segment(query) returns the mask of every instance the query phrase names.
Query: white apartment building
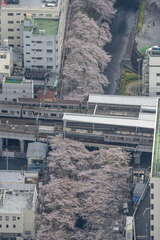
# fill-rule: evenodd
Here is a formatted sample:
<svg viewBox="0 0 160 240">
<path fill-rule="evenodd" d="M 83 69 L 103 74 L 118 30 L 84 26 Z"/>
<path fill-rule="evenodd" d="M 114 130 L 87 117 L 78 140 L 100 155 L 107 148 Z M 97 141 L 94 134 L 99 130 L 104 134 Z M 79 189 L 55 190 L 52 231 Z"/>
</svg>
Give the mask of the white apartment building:
<svg viewBox="0 0 160 240">
<path fill-rule="evenodd" d="M 0 95 L 0 100 L 3 101 L 13 101 L 18 102 L 19 98 L 33 98 L 34 96 L 34 90 L 33 81 L 29 80 L 26 80 L 21 77 L 17 77 L 13 76 L 14 77 L 4 77 L 2 84 L 2 87 Z"/>
<path fill-rule="evenodd" d="M 17 240 L 30 239 L 28 240 L 34 239 L 35 233 L 35 217 L 37 201 L 37 196 L 36 185 L 38 177 L 36 173 L 31 172 L 13 171 L 0 171 L 0 239 L 11 240 L 9 239 Z"/>
<path fill-rule="evenodd" d="M 22 47 L 22 41 L 21 36 L 22 38 L 20 26 L 21 24 L 27 16 L 50 18 L 54 18 L 56 17 L 58 18 L 60 14 L 61 0 L 57 0 L 57 4 L 49 5 L 44 1 L 40 0 L 19 0 L 19 4 L 4 4 L 3 1 L 5 0 L 2 0 L 1 8 L 0 10 L 1 14 L 0 18 L 1 38 L 0 46 L 5 39 L 8 39 L 9 46 L 21 48 L 19 47 Z"/>
<path fill-rule="evenodd" d="M 13 68 L 13 52 L 11 47 L 0 47 L 0 74 L 6 75 L 9 76 L 12 74 Z"/>
<path fill-rule="evenodd" d="M 150 176 L 150 222 L 150 239 L 153 240 L 159 240 L 160 238 L 160 99 L 158 99 L 157 113 L 156 118 L 156 125 L 155 129 L 154 136 L 152 155 L 151 175 Z"/>
<path fill-rule="evenodd" d="M 143 87 L 142 91 L 143 95 L 156 96 L 160 96 L 160 47 L 158 46 L 153 46 L 155 47 L 150 48 L 146 51 L 146 55 L 143 62 L 142 79 L 143 83 Z"/>
<path fill-rule="evenodd" d="M 24 20 L 23 27 L 23 49 L 24 63 L 24 67 L 30 69 L 42 69 L 49 70 L 55 72 L 56 72 L 57 62 L 58 42 L 57 38 L 59 21 L 57 19 L 45 18 L 32 18 Z"/>
</svg>

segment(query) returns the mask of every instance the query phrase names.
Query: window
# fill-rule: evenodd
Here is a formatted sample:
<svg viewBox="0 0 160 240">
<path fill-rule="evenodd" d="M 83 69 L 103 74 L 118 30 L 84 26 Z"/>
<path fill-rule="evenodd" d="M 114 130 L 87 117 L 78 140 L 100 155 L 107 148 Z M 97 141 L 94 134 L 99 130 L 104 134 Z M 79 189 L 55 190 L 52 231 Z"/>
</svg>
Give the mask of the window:
<svg viewBox="0 0 160 240">
<path fill-rule="evenodd" d="M 53 50 L 49 49 L 47 49 L 47 53 L 53 53 Z"/>
<path fill-rule="evenodd" d="M 26 52 L 26 54 L 30 54 L 30 52 Z"/>
<path fill-rule="evenodd" d="M 16 23 L 20 23 L 20 21 L 16 21 Z"/>
<path fill-rule="evenodd" d="M 8 13 L 8 16 L 13 16 L 15 14 L 11 13 Z"/>
<path fill-rule="evenodd" d="M 47 41 L 47 46 L 53 46 L 53 42 L 51 41 Z"/>
<path fill-rule="evenodd" d="M 35 42 L 39 44 L 43 42 L 41 41 L 37 41 L 38 42 Z"/>
<path fill-rule="evenodd" d="M 49 70 L 53 69 L 53 66 L 47 66 L 47 69 L 51 69 Z"/>
<path fill-rule="evenodd" d="M 151 231 L 154 231 L 154 225 L 151 225 Z"/>
<path fill-rule="evenodd" d="M 30 60 L 25 61 L 28 63 L 30 63 Z"/>
<path fill-rule="evenodd" d="M 7 228 L 10 226 L 7 224 L 6 227 Z"/>
<path fill-rule="evenodd" d="M 17 31 L 20 31 L 19 27 L 18 29 L 17 27 Z"/>
<path fill-rule="evenodd" d="M 2 225 L 0 223 L 0 228 L 2 228 Z"/>
<path fill-rule="evenodd" d="M 151 189 L 153 189 L 154 188 L 154 184 L 152 182 L 151 184 Z"/>
<path fill-rule="evenodd" d="M 14 39 L 14 37 L 12 36 L 8 36 L 8 39 Z"/>
<path fill-rule="evenodd" d="M 24 93 L 27 91 L 23 90 L 23 94 Z"/>
<path fill-rule="evenodd" d="M 40 49 L 36 49 L 37 52 L 42 52 L 42 50 Z"/>
<path fill-rule="evenodd" d="M 9 65 L 5 65 L 5 69 L 9 69 Z"/>
<path fill-rule="evenodd" d="M 47 57 L 47 62 L 52 62 L 53 60 L 53 58 L 49 57 L 48 59 Z"/>
<path fill-rule="evenodd" d="M 18 220 L 20 220 L 20 217 L 17 217 Z"/>
<path fill-rule="evenodd" d="M 26 46 L 30 46 L 30 44 L 26 44 Z"/>
<path fill-rule="evenodd" d="M 5 216 L 5 220 L 8 221 L 9 221 L 9 216 Z"/>
<path fill-rule="evenodd" d="M 20 47 L 19 43 L 17 46 L 18 47 Z"/>
<path fill-rule="evenodd" d="M 151 199 L 154 199 L 154 194 L 152 192 L 151 197 Z"/>
<path fill-rule="evenodd" d="M 15 30 L 13 29 L 8 29 L 9 32 L 13 32 Z"/>
<path fill-rule="evenodd" d="M 25 36 L 25 38 L 30 38 L 30 36 Z"/>
<path fill-rule="evenodd" d="M 9 44 L 9 46 L 14 48 L 14 44 Z"/>
<path fill-rule="evenodd" d="M 160 73 L 157 73 L 156 76 L 160 76 Z"/>
<path fill-rule="evenodd" d="M 154 204 L 151 204 L 151 208 L 153 211 L 154 207 Z"/>
<path fill-rule="evenodd" d="M 16 13 L 16 15 L 21 15 L 21 13 Z"/>
<path fill-rule="evenodd" d="M 157 92 L 156 95 L 160 95 L 160 92 Z"/>
<path fill-rule="evenodd" d="M 151 236 L 151 240 L 154 240 L 154 236 Z"/>
<path fill-rule="evenodd" d="M 15 221 L 16 221 L 16 216 L 12 216 L 12 220 Z"/>
<path fill-rule="evenodd" d="M 15 22 L 13 21 L 8 21 L 8 24 L 13 24 Z"/>
<path fill-rule="evenodd" d="M 154 220 L 154 216 L 155 215 L 151 214 L 151 220 Z"/>
<path fill-rule="evenodd" d="M 2 59 L 5 59 L 6 57 L 6 55 L 4 54 L 2 55 L 0 55 L 1 60 Z"/>
<path fill-rule="evenodd" d="M 16 225 L 14 223 L 13 228 L 16 228 Z"/>
<path fill-rule="evenodd" d="M 20 39 L 20 36 L 17 36 L 17 39 Z"/>
</svg>

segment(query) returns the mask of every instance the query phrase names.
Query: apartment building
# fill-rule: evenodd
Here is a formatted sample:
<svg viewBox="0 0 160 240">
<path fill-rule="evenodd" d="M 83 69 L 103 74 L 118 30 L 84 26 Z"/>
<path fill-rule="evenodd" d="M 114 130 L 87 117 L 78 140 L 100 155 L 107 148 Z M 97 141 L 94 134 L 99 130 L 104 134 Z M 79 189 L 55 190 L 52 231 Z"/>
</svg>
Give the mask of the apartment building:
<svg viewBox="0 0 160 240">
<path fill-rule="evenodd" d="M 0 74 L 6 75 L 9 76 L 12 74 L 13 68 L 13 52 L 11 47 L 0 47 Z"/>
<path fill-rule="evenodd" d="M 2 0 L 1 7 L 0 11 L 1 11 L 0 21 L 1 35 L 1 40 L 0 45 L 2 45 L 3 41 L 8 38 L 8 42 L 9 46 L 21 48 L 23 45 L 22 40 L 22 36 L 20 26 L 26 17 L 30 16 L 37 17 L 52 18 L 59 17 L 60 14 L 61 0 L 57 0 L 57 3 L 52 5 L 48 5 L 45 1 L 39 0 L 21 0 L 17 1 L 17 4 L 13 4 L 12 2 L 7 3 Z"/>
<path fill-rule="evenodd" d="M 36 185 L 38 177 L 36 173 L 31 172 L 13 171 L 0 171 L 0 240 L 20 240 L 27 239 L 31 240 L 34 239 L 35 233 L 35 216 L 37 201 L 37 194 Z"/>
<path fill-rule="evenodd" d="M 24 20 L 23 27 L 23 47 L 24 65 L 25 69 L 43 69 L 51 71 L 56 72 L 57 64 L 58 41 L 57 37 L 58 31 L 58 26 L 59 22 L 58 19 L 44 18 L 32 18 Z"/>
<path fill-rule="evenodd" d="M 160 99 L 158 99 L 157 111 L 156 116 L 156 125 L 155 129 L 154 136 L 152 155 L 151 175 L 150 176 L 150 222 L 150 239 L 153 240 L 159 240 L 160 232 Z"/>
<path fill-rule="evenodd" d="M 143 61 L 142 74 L 142 79 L 143 87 L 142 91 L 143 95 L 156 96 L 160 96 L 160 47 L 158 46 L 153 46 L 155 47 L 150 48 L 146 51 L 146 55 Z"/>
</svg>

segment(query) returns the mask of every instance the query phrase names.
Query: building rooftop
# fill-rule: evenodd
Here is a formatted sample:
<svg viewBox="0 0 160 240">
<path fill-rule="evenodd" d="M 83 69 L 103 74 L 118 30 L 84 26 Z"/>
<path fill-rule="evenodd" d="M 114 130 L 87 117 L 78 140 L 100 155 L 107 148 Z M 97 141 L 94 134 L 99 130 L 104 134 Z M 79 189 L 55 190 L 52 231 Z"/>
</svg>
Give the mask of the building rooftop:
<svg viewBox="0 0 160 240">
<path fill-rule="evenodd" d="M 133 127 L 148 128 L 153 129 L 154 127 L 154 116 L 152 119 L 152 116 L 149 120 L 146 118 L 141 116 L 141 118 L 129 118 L 116 116 L 112 117 L 109 117 L 101 115 L 97 115 L 81 114 L 75 114 L 65 113 L 63 117 L 63 121 L 80 122 L 95 124 L 99 124 L 114 125 L 120 126 Z"/>
<path fill-rule="evenodd" d="M 38 176 L 37 173 L 30 171 L 21 171 L 1 170 L 0 173 L 0 213 L 18 213 L 22 212 L 23 209 L 28 208 L 32 208 L 34 203 L 34 198 L 36 190 L 36 184 L 38 180 Z"/>
<path fill-rule="evenodd" d="M 33 196 L 34 192 L 27 192 L 20 190 L 22 191 L 18 191 L 10 190 L 0 189 L 0 213 L 21 213 L 23 210 L 24 209 L 32 208 Z"/>
<path fill-rule="evenodd" d="M 46 157 L 48 149 L 48 145 L 45 143 L 37 142 L 33 142 L 35 143 L 29 143 L 28 145 L 27 154 L 27 158 L 38 159 L 40 160 L 41 159 L 47 158 Z"/>
<path fill-rule="evenodd" d="M 23 25 L 24 27 L 24 31 L 33 31 L 31 32 L 35 35 L 56 35 L 58 31 L 58 27 L 59 23 L 58 19 L 44 18 L 35 18 L 33 19 L 27 19 L 25 20 Z"/>
<path fill-rule="evenodd" d="M 17 4 L 6 4 L 4 0 L 2 0 L 1 7 L 2 8 L 21 8 L 36 9 L 41 9 L 39 8 L 45 9 L 52 10 L 56 8 L 57 8 L 57 4 L 58 5 L 57 3 L 54 7 L 49 7 L 45 6 L 45 3 L 41 0 L 19 0 L 19 3 Z M 59 2 L 61 0 L 57 1 Z"/>
<path fill-rule="evenodd" d="M 42 35 L 40 34 L 49 35 L 56 35 L 58 31 L 58 29 L 59 21 L 54 19 L 49 19 L 39 18 L 35 18 L 34 21 L 34 26 L 37 26 L 33 28 L 33 34 L 40 35 L 38 34 Z"/>
<path fill-rule="evenodd" d="M 24 171 L 8 170 L 9 171 L 5 170 L 0 170 L 0 183 L 2 188 L 2 184 L 22 184 L 26 182 L 28 183 L 30 182 L 26 179 L 38 179 L 38 177 L 37 173 L 30 171 Z"/>
<path fill-rule="evenodd" d="M 156 118 L 156 124 L 154 134 L 153 148 L 152 153 L 152 158 L 151 175 L 153 177 L 160 177 L 160 99 L 158 99 L 157 109 Z"/>
</svg>

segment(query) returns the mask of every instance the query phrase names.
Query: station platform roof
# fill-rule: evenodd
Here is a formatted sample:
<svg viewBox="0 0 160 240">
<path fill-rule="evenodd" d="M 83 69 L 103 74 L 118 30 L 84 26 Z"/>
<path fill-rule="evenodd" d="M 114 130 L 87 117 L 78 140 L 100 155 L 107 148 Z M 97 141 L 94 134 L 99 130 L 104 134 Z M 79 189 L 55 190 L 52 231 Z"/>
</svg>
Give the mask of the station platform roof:
<svg viewBox="0 0 160 240">
<path fill-rule="evenodd" d="M 155 122 L 154 119 L 155 114 L 153 114 L 153 116 L 148 119 L 148 117 L 146 118 L 131 118 L 115 116 L 109 117 L 102 115 L 98 115 L 80 114 L 75 114 L 65 113 L 63 117 L 63 121 L 78 122 L 96 124 L 100 124 L 113 125 L 131 127 L 136 127 L 143 128 L 154 129 Z"/>
<path fill-rule="evenodd" d="M 106 95 L 90 94 L 88 98 L 88 103 L 102 104 L 123 105 L 138 106 L 142 106 L 155 107 L 156 109 L 157 97 L 141 96 L 131 96 L 113 95 Z"/>
</svg>

